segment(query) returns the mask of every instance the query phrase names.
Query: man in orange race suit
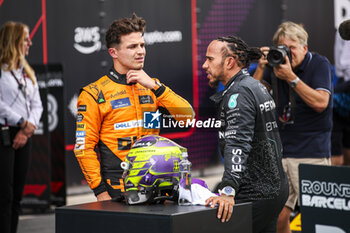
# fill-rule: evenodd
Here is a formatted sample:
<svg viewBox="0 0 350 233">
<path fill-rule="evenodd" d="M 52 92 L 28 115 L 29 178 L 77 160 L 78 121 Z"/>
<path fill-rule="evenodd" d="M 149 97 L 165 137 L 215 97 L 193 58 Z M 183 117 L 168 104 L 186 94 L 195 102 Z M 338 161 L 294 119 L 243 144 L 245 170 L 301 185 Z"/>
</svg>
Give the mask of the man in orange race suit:
<svg viewBox="0 0 350 233">
<path fill-rule="evenodd" d="M 164 107 L 177 120 L 193 119 L 194 113 L 190 104 L 184 99 L 175 93 L 171 89 L 160 83 L 158 79 L 150 78 L 143 69 L 146 51 L 143 37 L 146 21 L 133 13 L 132 18 L 124 18 L 113 21 L 106 34 L 106 44 L 109 53 L 113 60 L 113 66 L 105 76 L 83 88 L 80 94 L 77 105 L 78 106 L 76 140 L 74 152 L 86 179 L 90 187 L 96 196 L 98 201 L 114 199 L 120 200 L 124 189 L 122 177 L 123 170 L 120 165 L 136 140 L 142 136 L 152 134 L 159 134 L 159 128 L 143 128 L 143 122 L 144 112 L 153 112 L 153 118 L 159 117 L 158 107 Z M 100 153 L 100 161 L 95 151 L 96 145 Z"/>
</svg>

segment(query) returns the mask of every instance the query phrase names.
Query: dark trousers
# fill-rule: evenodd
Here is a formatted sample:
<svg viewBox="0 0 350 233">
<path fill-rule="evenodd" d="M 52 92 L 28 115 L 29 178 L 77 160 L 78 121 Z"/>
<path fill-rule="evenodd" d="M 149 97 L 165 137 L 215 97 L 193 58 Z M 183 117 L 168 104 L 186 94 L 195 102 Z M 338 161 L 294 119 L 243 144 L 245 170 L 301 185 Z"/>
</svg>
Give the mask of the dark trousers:
<svg viewBox="0 0 350 233">
<path fill-rule="evenodd" d="M 243 201 L 238 199 L 234 201 L 237 203 L 252 202 L 252 217 L 253 233 L 276 233 L 277 219 L 287 200 L 289 195 L 289 188 L 287 180 L 285 176 L 282 181 L 279 194 L 275 198 L 271 199 L 261 200 L 247 200 Z"/>
<path fill-rule="evenodd" d="M 24 188 L 27 174 L 29 166 L 31 150 L 31 139 L 28 139 L 27 144 L 23 147 L 17 150 L 13 149 L 12 146 L 4 146 L 1 138 L 0 141 L 0 176 L 2 180 L 0 187 L 0 233 L 15 233 L 17 229 L 18 220 L 20 211 L 20 202 L 22 198 Z M 18 128 L 14 127 L 10 127 L 11 143 L 18 131 Z"/>
<path fill-rule="evenodd" d="M 252 203 L 253 215 L 253 233 L 276 233 L 277 219 L 287 200 L 289 195 L 289 187 L 286 181 L 282 183 L 281 191 L 277 197 L 273 199 L 269 200 L 265 200 L 255 201 Z"/>
</svg>

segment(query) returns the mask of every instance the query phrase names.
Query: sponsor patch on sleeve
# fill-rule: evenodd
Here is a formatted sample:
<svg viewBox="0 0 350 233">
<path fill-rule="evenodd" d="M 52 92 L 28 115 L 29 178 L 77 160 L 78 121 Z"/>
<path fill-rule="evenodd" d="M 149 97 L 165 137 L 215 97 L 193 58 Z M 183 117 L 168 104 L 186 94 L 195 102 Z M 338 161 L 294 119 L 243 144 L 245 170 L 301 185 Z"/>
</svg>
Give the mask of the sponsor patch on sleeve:
<svg viewBox="0 0 350 233">
<path fill-rule="evenodd" d="M 85 144 L 85 137 L 79 137 L 77 138 L 76 139 L 76 144 Z"/>
<path fill-rule="evenodd" d="M 237 105 L 237 98 L 239 94 L 235 94 L 231 95 L 231 96 L 228 102 L 228 106 L 230 109 L 234 109 Z"/>
<path fill-rule="evenodd" d="M 76 150 L 75 153 L 76 156 L 83 156 L 84 154 L 84 150 L 82 149 L 78 150 Z"/>
<path fill-rule="evenodd" d="M 110 102 L 112 107 L 112 109 L 117 109 L 129 106 L 131 105 L 130 100 L 127 96 L 126 98 L 118 99 L 114 100 Z"/>
<path fill-rule="evenodd" d="M 77 119 L 77 122 L 81 122 L 84 118 L 83 114 L 79 113 L 77 115 L 76 121 Z"/>
<path fill-rule="evenodd" d="M 74 150 L 81 150 L 85 149 L 85 144 L 75 144 Z"/>
<path fill-rule="evenodd" d="M 76 137 L 85 137 L 85 131 L 76 131 Z"/>
<path fill-rule="evenodd" d="M 79 105 L 78 107 L 78 111 L 81 112 L 86 112 L 86 105 Z"/>
<path fill-rule="evenodd" d="M 76 129 L 79 131 L 80 130 L 85 130 L 86 128 L 86 127 L 85 123 L 77 123 Z"/>
</svg>

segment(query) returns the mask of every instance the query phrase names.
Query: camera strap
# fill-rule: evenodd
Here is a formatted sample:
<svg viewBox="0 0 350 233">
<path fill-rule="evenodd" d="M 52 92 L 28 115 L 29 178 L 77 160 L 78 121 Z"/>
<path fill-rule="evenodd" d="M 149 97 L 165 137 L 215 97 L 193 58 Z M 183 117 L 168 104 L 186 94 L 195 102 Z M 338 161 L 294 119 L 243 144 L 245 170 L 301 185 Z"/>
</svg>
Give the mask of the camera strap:
<svg viewBox="0 0 350 233">
<path fill-rule="evenodd" d="M 283 128 L 287 124 L 293 124 L 294 122 L 294 113 L 296 105 L 295 98 L 295 94 L 293 89 L 289 86 L 288 87 L 288 105 L 290 109 L 289 112 L 290 115 L 288 120 L 284 119 L 284 116 L 281 117 L 278 111 L 281 109 L 279 109 L 277 110 L 278 120 L 279 118 Z M 278 84 L 279 80 L 275 75 L 273 71 L 272 73 L 272 77 L 271 81 L 273 93 L 273 97 L 276 103 L 276 106 L 280 106 L 277 104 L 279 103 L 278 90 Z"/>
<path fill-rule="evenodd" d="M 277 106 L 278 106 L 278 87 L 277 78 L 272 70 L 271 74 L 272 78 L 271 76 L 271 81 L 273 93 L 273 97 L 275 101 Z"/>
<path fill-rule="evenodd" d="M 295 92 L 293 88 L 289 86 L 289 100 L 291 104 L 291 118 L 293 122 L 294 120 L 294 118 L 295 114 L 294 114 L 296 106 L 295 96 Z"/>
</svg>

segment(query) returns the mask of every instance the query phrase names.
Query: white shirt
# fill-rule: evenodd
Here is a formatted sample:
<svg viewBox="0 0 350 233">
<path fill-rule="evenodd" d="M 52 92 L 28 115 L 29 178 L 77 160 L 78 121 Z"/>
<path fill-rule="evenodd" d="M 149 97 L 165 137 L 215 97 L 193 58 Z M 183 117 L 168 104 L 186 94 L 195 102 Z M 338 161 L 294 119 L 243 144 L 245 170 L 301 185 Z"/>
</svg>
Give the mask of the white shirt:
<svg viewBox="0 0 350 233">
<path fill-rule="evenodd" d="M 24 77 L 23 72 L 23 66 L 22 68 L 13 71 L 18 81 L 24 85 L 26 91 L 22 91 L 19 89 L 19 85 L 13 75 L 8 71 L 1 70 L 0 83 L 0 124 L 5 124 L 5 117 L 9 126 L 16 126 L 21 117 L 30 122 L 36 126 L 38 125 L 43 109 L 41 101 L 37 81 L 34 86 L 30 78 Z M 24 90 L 23 86 L 21 90 Z"/>
</svg>

